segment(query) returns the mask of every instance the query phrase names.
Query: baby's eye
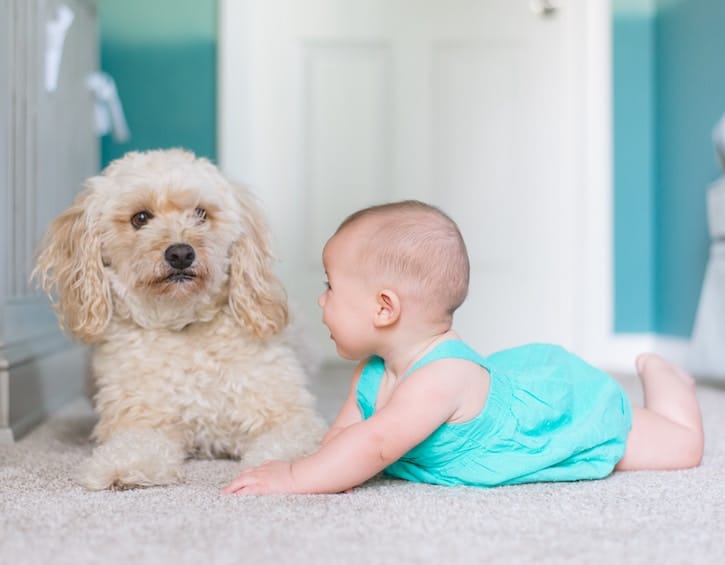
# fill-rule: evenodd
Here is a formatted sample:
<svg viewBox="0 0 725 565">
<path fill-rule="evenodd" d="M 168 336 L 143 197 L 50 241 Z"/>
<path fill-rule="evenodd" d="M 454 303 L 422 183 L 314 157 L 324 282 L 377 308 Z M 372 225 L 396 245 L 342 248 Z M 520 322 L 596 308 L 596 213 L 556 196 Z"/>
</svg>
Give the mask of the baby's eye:
<svg viewBox="0 0 725 565">
<path fill-rule="evenodd" d="M 207 217 L 207 212 L 204 208 L 198 207 L 196 207 L 194 212 L 195 216 L 199 219 L 199 223 L 203 223 L 206 221 Z"/>
<path fill-rule="evenodd" d="M 154 216 L 149 212 L 144 210 L 135 214 L 131 217 L 130 222 L 134 228 L 138 230 L 149 222 Z"/>
<path fill-rule="evenodd" d="M 325 280 L 324 283 L 325 289 L 329 291 L 331 288 L 330 284 L 328 280 Z"/>
</svg>

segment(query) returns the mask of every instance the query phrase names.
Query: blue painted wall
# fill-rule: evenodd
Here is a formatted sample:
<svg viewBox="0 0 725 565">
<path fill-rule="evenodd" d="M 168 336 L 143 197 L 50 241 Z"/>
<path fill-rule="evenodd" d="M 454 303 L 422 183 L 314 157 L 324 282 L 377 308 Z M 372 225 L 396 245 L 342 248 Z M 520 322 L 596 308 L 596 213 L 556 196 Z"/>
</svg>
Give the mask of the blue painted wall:
<svg viewBox="0 0 725 565">
<path fill-rule="evenodd" d="M 656 73 L 657 79 L 657 163 L 656 184 L 657 188 L 656 327 L 658 333 L 688 337 L 692 329 L 707 259 L 709 241 L 707 232 L 705 196 L 708 184 L 719 175 L 711 139 L 712 127 L 725 111 L 725 2 L 721 0 L 658 0 L 656 27 L 657 43 Z"/>
<path fill-rule="evenodd" d="M 103 166 L 128 151 L 167 147 L 186 147 L 205 157 L 216 160 L 216 88 L 217 0 L 98 0 L 101 41 L 101 67 L 115 79 L 132 136 L 128 143 L 118 144 L 107 135 L 102 139 L 101 156 Z"/>
<path fill-rule="evenodd" d="M 615 332 L 653 332 L 656 321 L 654 292 L 655 282 L 655 183 L 655 126 L 654 69 L 655 31 L 653 1 L 613 0 L 613 122 L 614 193 L 613 209 L 615 220 L 614 241 Z"/>
<path fill-rule="evenodd" d="M 708 253 L 705 199 L 707 185 L 718 176 L 711 140 L 711 129 L 725 110 L 725 4 L 722 0 L 613 0 L 614 139 L 615 281 L 615 332 L 646 332 L 685 337 L 691 334 Z"/>
</svg>

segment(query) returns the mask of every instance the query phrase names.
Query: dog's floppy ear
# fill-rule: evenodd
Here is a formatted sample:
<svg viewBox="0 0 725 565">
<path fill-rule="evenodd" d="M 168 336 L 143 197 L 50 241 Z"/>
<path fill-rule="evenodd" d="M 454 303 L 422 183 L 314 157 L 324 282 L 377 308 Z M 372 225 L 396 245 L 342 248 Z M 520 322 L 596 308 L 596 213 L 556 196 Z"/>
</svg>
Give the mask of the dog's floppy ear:
<svg viewBox="0 0 725 565">
<path fill-rule="evenodd" d="M 111 317 L 112 305 L 110 285 L 105 276 L 102 262 L 100 238 L 87 206 L 93 197 L 93 189 L 90 185 L 78 195 L 72 205 L 50 224 L 40 245 L 35 267 L 32 276 L 49 296 L 57 313 L 61 327 L 83 343 L 92 343 L 102 334 Z"/>
<path fill-rule="evenodd" d="M 288 324 L 288 311 L 286 294 L 281 283 L 273 272 L 273 259 L 270 249 L 269 235 L 266 222 L 261 212 L 248 194 L 243 194 L 237 189 L 238 198 L 242 208 L 243 234 L 232 246 L 231 251 L 229 302 L 232 312 L 240 324 L 251 328 L 258 337 L 265 338 L 279 333 Z"/>
</svg>

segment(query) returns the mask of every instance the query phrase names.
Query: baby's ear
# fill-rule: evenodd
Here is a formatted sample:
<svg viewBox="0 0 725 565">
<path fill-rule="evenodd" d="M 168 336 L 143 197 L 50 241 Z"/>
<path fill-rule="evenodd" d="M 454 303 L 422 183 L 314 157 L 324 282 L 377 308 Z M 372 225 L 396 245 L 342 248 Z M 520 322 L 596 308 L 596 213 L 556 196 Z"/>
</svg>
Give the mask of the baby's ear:
<svg viewBox="0 0 725 565">
<path fill-rule="evenodd" d="M 73 204 L 50 224 L 39 246 L 35 269 L 31 276 L 50 297 L 62 328 L 84 343 L 91 343 L 97 340 L 105 329 L 112 315 L 112 302 L 110 285 L 105 276 L 102 262 L 100 238 L 95 219 L 90 215 L 89 205 L 94 198 L 94 189 L 91 184 L 77 196 Z"/>
<path fill-rule="evenodd" d="M 378 292 L 376 300 L 376 310 L 374 322 L 375 327 L 380 328 L 387 327 L 397 322 L 400 316 L 400 301 L 399 297 L 395 291 L 388 289 L 384 289 Z"/>
<path fill-rule="evenodd" d="M 237 189 L 239 202 L 241 206 L 243 232 L 240 238 L 232 245 L 230 261 L 231 265 L 229 300 L 230 307 L 239 324 L 250 328 L 259 338 L 266 338 L 278 333 L 288 325 L 288 310 L 286 292 L 273 270 L 273 257 L 270 250 L 270 239 L 266 222 L 261 211 L 256 205 L 250 195 L 241 189 Z"/>
</svg>

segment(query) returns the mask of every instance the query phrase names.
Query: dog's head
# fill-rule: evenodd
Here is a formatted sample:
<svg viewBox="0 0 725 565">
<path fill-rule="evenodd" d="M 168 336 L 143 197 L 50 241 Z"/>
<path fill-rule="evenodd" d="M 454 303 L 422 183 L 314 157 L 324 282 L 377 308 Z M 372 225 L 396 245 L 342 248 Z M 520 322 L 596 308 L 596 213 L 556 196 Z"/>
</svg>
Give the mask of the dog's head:
<svg viewBox="0 0 725 565">
<path fill-rule="evenodd" d="M 98 176 L 90 178 L 71 206 L 52 222 L 40 247 L 35 274 L 54 303 L 62 325 L 77 339 L 91 344 L 100 338 L 114 314 L 143 327 L 180 329 L 192 322 L 211 320 L 227 303 L 238 322 L 260 337 L 267 337 L 279 332 L 287 323 L 287 306 L 285 292 L 274 274 L 266 223 L 250 194 L 230 184 L 210 162 L 185 151 L 175 149 L 131 153 L 112 163 Z"/>
</svg>

